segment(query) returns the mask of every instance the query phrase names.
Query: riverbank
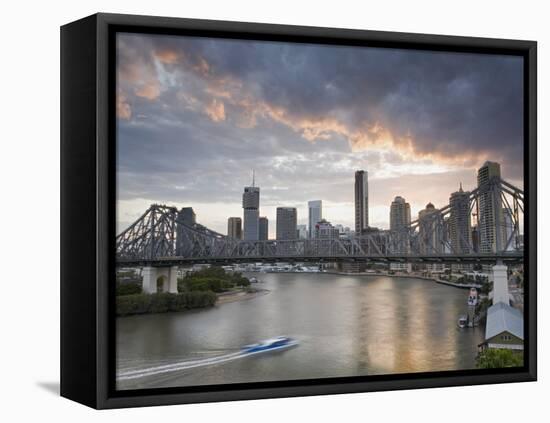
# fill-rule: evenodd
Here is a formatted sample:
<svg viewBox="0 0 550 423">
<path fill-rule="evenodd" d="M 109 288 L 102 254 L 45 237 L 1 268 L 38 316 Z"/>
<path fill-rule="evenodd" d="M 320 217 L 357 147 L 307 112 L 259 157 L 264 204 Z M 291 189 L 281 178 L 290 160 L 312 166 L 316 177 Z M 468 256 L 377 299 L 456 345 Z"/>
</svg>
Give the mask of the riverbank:
<svg viewBox="0 0 550 423">
<path fill-rule="evenodd" d="M 358 273 L 338 272 L 325 272 L 323 273 L 345 276 L 377 276 L 394 277 L 416 279 L 420 279 L 432 281 L 441 284 L 454 287 L 461 289 L 466 289 L 475 288 L 479 289 L 483 286 L 481 284 L 469 283 L 461 284 L 436 278 L 419 275 L 401 274 L 391 274 L 382 272 L 378 273 L 362 272 Z"/>
<path fill-rule="evenodd" d="M 236 292 L 234 291 L 216 294 L 217 298 L 216 305 L 220 305 L 233 302 L 247 300 L 255 298 L 261 296 L 269 294 L 271 290 L 263 289 L 255 289 L 254 291 L 244 290 L 244 289 Z"/>
</svg>

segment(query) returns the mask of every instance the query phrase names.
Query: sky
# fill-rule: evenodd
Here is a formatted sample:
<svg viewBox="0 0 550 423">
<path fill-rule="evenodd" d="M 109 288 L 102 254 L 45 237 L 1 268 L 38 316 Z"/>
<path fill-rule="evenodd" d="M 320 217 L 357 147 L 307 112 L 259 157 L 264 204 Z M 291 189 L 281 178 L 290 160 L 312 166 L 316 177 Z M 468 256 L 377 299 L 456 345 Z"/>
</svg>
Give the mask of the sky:
<svg viewBox="0 0 550 423">
<path fill-rule="evenodd" d="M 251 185 L 254 168 L 256 185 L 260 187 L 260 215 L 268 217 L 271 238 L 275 232 L 276 206 L 297 207 L 299 224 L 307 223 L 307 201 L 323 200 L 323 217 L 335 224 L 354 227 L 354 172 L 360 169 L 368 171 L 370 226 L 389 228 L 389 208 L 394 196 L 402 196 L 410 203 L 413 220 L 429 201 L 442 208 L 461 182 L 466 190 L 476 186 L 476 170 L 487 160 L 500 162 L 504 179 L 523 188 L 523 59 L 512 56 L 255 41 L 123 33 L 117 34 L 117 233 L 134 221 L 153 203 L 194 207 L 199 223 L 226 234 L 228 216 L 242 216 L 242 188 Z"/>
</svg>

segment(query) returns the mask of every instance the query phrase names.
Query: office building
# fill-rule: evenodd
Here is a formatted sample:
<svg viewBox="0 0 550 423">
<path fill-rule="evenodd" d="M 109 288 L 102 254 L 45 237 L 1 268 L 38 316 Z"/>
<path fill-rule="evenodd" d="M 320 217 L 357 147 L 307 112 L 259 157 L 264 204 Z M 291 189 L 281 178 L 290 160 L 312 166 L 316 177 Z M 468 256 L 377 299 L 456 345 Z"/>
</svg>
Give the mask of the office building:
<svg viewBox="0 0 550 423">
<path fill-rule="evenodd" d="M 344 239 L 349 238 L 351 235 L 351 229 L 348 227 L 344 227 L 344 226 L 340 224 L 337 224 L 333 226 L 339 231 L 339 238 L 343 238 Z"/>
<path fill-rule="evenodd" d="M 505 241 L 506 231 L 504 223 L 504 216 L 502 212 L 502 200 L 498 192 L 487 191 L 483 193 L 483 188 L 492 182 L 501 178 L 501 169 L 499 163 L 487 161 L 478 171 L 477 180 L 478 184 L 478 188 L 482 188 L 479 198 L 479 218 L 480 253 L 490 253 L 502 250 L 505 246 Z"/>
<path fill-rule="evenodd" d="M 406 227 L 410 226 L 411 221 L 411 217 L 410 204 L 406 202 L 404 198 L 398 195 L 391 204 L 390 209 L 390 230 L 394 231 L 402 229 Z"/>
<path fill-rule="evenodd" d="M 361 170 L 355 171 L 355 233 L 359 235 L 368 228 L 369 224 L 368 199 L 368 172 Z"/>
<path fill-rule="evenodd" d="M 339 239 L 339 230 L 335 227 L 329 222 L 324 219 L 320 220 L 315 226 L 314 233 L 314 239 Z"/>
<path fill-rule="evenodd" d="M 246 187 L 244 189 L 242 206 L 243 206 L 244 223 L 243 224 L 243 240 L 259 240 L 259 214 L 260 192 L 260 188 L 255 186 L 254 185 L 254 176 L 252 186 Z"/>
<path fill-rule="evenodd" d="M 315 229 L 316 224 L 322 220 L 322 200 L 317 200 L 313 201 L 308 201 L 308 229 L 309 237 L 312 238 L 314 237 Z"/>
<path fill-rule="evenodd" d="M 513 218 L 510 209 L 503 207 L 502 213 L 503 217 L 504 229 L 503 234 L 504 236 L 502 244 L 502 248 L 507 251 L 511 251 L 515 249 L 517 245 L 517 240 L 516 231 Z"/>
<path fill-rule="evenodd" d="M 242 219 L 239 217 L 229 217 L 228 220 L 228 229 L 227 231 L 228 237 L 239 240 L 242 239 Z"/>
<path fill-rule="evenodd" d="M 470 210 L 470 204 L 469 202 L 470 192 L 466 191 L 463 191 L 461 184 L 459 190 L 451 194 L 449 202 L 450 209 L 449 222 L 449 230 L 451 249 L 451 253 L 456 254 L 468 254 L 472 252 L 472 238 Z"/>
<path fill-rule="evenodd" d="M 278 207 L 276 210 L 276 240 L 291 240 L 296 239 L 297 235 L 297 212 L 296 208 L 290 207 Z"/>
<path fill-rule="evenodd" d="M 268 240 L 268 235 L 269 231 L 268 224 L 268 218 L 266 217 L 259 217 L 259 240 Z"/>
<path fill-rule="evenodd" d="M 411 215 L 410 204 L 406 202 L 404 198 L 398 195 L 391 204 L 390 209 L 390 231 L 399 231 L 408 228 L 411 222 Z M 407 242 L 408 237 L 404 236 L 405 237 L 399 237 L 396 244 L 396 249 L 393 253 L 400 253 L 407 254 L 409 251 L 409 246 Z M 410 272 L 412 268 L 411 263 L 390 263 L 390 270 L 397 271 L 405 271 Z"/>
<path fill-rule="evenodd" d="M 306 225 L 300 224 L 302 225 L 297 225 L 297 235 L 298 239 L 307 239 L 308 237 L 307 225 Z"/>
<path fill-rule="evenodd" d="M 186 227 L 194 227 L 196 224 L 196 215 L 192 207 L 182 207 L 178 212 L 176 220 L 176 254 L 181 256 L 187 254 L 191 247 L 191 243 L 189 239 L 186 235 Z"/>
<path fill-rule="evenodd" d="M 438 209 L 430 202 L 426 205 L 425 209 L 418 212 L 418 221 L 420 248 L 420 253 L 434 255 L 440 253 L 442 248 L 441 235 L 440 231 L 441 223 L 441 215 Z"/>
</svg>

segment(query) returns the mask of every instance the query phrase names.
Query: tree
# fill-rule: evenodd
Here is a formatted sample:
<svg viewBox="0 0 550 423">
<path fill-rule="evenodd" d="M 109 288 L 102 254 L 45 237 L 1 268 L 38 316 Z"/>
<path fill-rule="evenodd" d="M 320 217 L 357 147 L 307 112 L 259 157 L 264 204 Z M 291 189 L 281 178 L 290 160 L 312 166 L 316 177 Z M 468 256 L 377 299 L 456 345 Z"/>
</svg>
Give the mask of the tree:
<svg viewBox="0 0 550 423">
<path fill-rule="evenodd" d="M 476 367 L 481 369 L 515 367 L 519 367 L 523 366 L 523 352 L 517 352 L 507 349 L 487 349 L 479 354 L 476 361 Z"/>
</svg>

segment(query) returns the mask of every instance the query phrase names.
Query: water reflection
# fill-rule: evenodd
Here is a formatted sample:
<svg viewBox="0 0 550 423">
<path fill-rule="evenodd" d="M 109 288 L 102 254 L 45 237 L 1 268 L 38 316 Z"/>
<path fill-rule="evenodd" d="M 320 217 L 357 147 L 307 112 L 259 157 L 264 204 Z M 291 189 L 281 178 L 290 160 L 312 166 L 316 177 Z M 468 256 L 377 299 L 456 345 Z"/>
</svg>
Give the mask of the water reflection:
<svg viewBox="0 0 550 423">
<path fill-rule="evenodd" d="M 473 368 L 478 345 L 482 340 L 483 328 L 459 330 L 455 320 L 466 308 L 466 291 L 423 280 L 374 276 L 341 276 L 322 274 L 271 274 L 255 275 L 263 282 L 259 286 L 270 290 L 269 294 L 250 300 L 224 304 L 210 309 L 189 312 L 127 317 L 117 319 L 117 359 L 120 372 L 151 368 L 157 365 L 175 365 L 178 370 L 118 382 L 119 389 L 229 383 L 411 372 Z M 279 353 L 236 359 L 190 368 L 185 364 L 191 360 L 204 360 L 237 352 L 241 346 L 279 335 L 288 335 L 300 341 L 299 347 Z"/>
</svg>

